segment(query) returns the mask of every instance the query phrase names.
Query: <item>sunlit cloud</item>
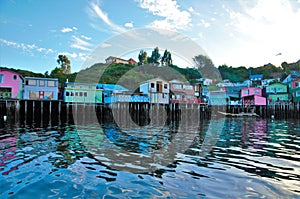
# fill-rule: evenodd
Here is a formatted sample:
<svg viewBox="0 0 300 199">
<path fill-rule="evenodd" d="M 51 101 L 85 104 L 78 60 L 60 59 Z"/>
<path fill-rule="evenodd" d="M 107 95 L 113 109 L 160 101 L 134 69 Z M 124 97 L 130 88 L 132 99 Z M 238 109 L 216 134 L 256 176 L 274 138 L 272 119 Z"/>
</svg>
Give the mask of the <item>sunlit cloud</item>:
<svg viewBox="0 0 300 199">
<path fill-rule="evenodd" d="M 282 61 L 297 61 L 299 58 L 299 50 L 300 36 L 300 29 L 298 28 L 300 19 L 300 9 L 295 9 L 288 0 L 257 0 L 253 6 L 242 4 L 244 11 L 229 11 L 231 22 L 229 25 L 235 32 L 230 34 L 237 36 L 237 41 L 243 46 L 244 56 L 240 57 L 245 59 L 244 61 L 255 58 L 260 63 L 277 62 L 273 64 L 279 65 Z M 278 57 L 273 56 L 278 52 L 282 52 L 282 56 Z M 241 49 L 238 49 L 241 55 Z"/>
<path fill-rule="evenodd" d="M 156 16 L 162 17 L 163 19 L 154 20 L 149 26 L 152 27 L 159 28 L 163 28 L 173 30 L 184 30 L 191 26 L 191 21 L 192 23 L 190 12 L 186 11 L 180 9 L 180 7 L 175 0 L 163 0 L 165 1 L 157 0 L 137 0 L 139 4 L 140 7 L 147 10 L 151 13 Z"/>
</svg>

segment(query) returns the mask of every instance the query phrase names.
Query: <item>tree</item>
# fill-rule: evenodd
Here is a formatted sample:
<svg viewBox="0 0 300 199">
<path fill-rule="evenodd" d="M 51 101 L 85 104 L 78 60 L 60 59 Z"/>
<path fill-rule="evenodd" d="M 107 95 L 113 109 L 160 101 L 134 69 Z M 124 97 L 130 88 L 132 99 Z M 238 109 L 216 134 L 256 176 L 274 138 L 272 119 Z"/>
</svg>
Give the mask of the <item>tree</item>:
<svg viewBox="0 0 300 199">
<path fill-rule="evenodd" d="M 139 61 L 138 64 L 138 65 L 142 65 L 147 64 L 147 52 L 146 52 L 142 50 L 141 50 L 138 56 Z"/>
<path fill-rule="evenodd" d="M 157 46 L 152 52 L 151 57 L 148 58 L 148 63 L 150 63 L 159 64 L 159 60 L 161 57 L 161 55 L 159 53 L 159 49 Z"/>
<path fill-rule="evenodd" d="M 197 68 L 200 69 L 198 68 L 209 67 L 213 67 L 214 65 L 211 59 L 208 57 L 204 55 L 198 55 L 194 57 L 193 60 L 195 63 Z"/>
<path fill-rule="evenodd" d="M 71 74 L 71 68 L 70 63 L 71 65 L 70 61 L 66 55 L 59 55 L 57 61 L 57 62 L 61 67 L 63 73 L 66 74 Z"/>
<path fill-rule="evenodd" d="M 171 53 L 169 51 L 165 50 L 163 55 L 161 59 L 161 65 L 167 65 L 168 66 L 172 65 L 172 60 Z"/>
</svg>

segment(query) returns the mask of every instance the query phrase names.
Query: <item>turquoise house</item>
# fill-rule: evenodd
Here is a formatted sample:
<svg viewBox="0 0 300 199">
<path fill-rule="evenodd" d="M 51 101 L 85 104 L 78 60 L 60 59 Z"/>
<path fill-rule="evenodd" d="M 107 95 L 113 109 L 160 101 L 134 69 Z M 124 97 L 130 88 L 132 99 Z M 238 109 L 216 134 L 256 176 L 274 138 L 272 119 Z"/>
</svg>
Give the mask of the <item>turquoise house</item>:
<svg viewBox="0 0 300 199">
<path fill-rule="evenodd" d="M 102 103 L 103 101 L 103 94 L 102 89 L 98 88 L 97 84 L 86 83 L 72 82 L 66 82 L 65 85 L 64 90 L 63 99 L 65 102 L 80 103 Z"/>
<path fill-rule="evenodd" d="M 275 102 L 287 102 L 289 101 L 288 86 L 281 83 L 273 83 L 266 87 L 266 95 L 268 104 L 271 104 Z"/>
</svg>

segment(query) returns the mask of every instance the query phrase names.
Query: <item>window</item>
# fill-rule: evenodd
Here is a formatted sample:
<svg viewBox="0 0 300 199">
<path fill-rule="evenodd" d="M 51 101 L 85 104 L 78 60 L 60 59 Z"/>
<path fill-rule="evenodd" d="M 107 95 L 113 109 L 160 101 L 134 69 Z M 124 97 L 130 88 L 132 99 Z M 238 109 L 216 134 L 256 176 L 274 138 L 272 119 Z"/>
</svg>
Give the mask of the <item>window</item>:
<svg viewBox="0 0 300 199">
<path fill-rule="evenodd" d="M 39 80 L 39 86 L 45 86 L 45 81 L 43 80 Z"/>
<path fill-rule="evenodd" d="M 70 96 L 70 94 L 67 90 L 66 95 L 66 96 Z"/>
<path fill-rule="evenodd" d="M 151 83 L 151 88 L 154 88 L 155 86 L 155 84 L 153 83 Z"/>
<path fill-rule="evenodd" d="M 173 88 L 176 89 L 182 89 L 182 88 L 181 84 L 173 84 Z"/>
<path fill-rule="evenodd" d="M 13 75 L 13 80 L 17 80 L 17 75 Z"/>
<path fill-rule="evenodd" d="M 300 82 L 296 82 L 296 87 L 300 87 Z M 1 82 L 1 80 L 0 81 Z M 1 78 L 0 78 L 1 79 Z"/>
<path fill-rule="evenodd" d="M 190 85 L 185 85 L 182 87 L 186 90 L 193 90 L 193 87 Z"/>
<path fill-rule="evenodd" d="M 72 91 L 70 96 L 74 96 L 74 93 Z"/>
<path fill-rule="evenodd" d="M 35 80 L 28 80 L 27 83 L 27 85 L 34 86 L 36 86 L 37 85 L 37 81 Z"/>
<path fill-rule="evenodd" d="M 87 97 L 87 92 L 84 92 L 84 97 Z"/>
<path fill-rule="evenodd" d="M 300 97 L 300 91 L 297 91 L 296 93 L 296 97 Z"/>
<path fill-rule="evenodd" d="M 164 84 L 164 89 L 168 89 L 168 85 L 166 84 Z"/>
<path fill-rule="evenodd" d="M 82 97 L 83 95 L 82 91 L 81 93 L 80 91 L 79 96 Z"/>
<path fill-rule="evenodd" d="M 278 91 L 276 92 L 283 92 L 283 88 L 278 88 Z"/>
<path fill-rule="evenodd" d="M 167 99 L 167 94 L 164 93 L 162 97 L 165 99 L 166 97 Z"/>
<path fill-rule="evenodd" d="M 0 74 L 0 83 L 3 83 L 4 81 L 4 75 L 2 74 Z"/>
<path fill-rule="evenodd" d="M 249 94 L 249 90 L 244 90 L 244 94 Z"/>
<path fill-rule="evenodd" d="M 75 96 L 78 96 L 78 92 L 75 92 Z"/>
<path fill-rule="evenodd" d="M 55 87 L 55 81 L 51 80 L 52 81 L 48 81 L 47 84 L 49 87 Z"/>
<path fill-rule="evenodd" d="M 254 90 L 254 94 L 259 94 L 259 90 Z"/>
</svg>

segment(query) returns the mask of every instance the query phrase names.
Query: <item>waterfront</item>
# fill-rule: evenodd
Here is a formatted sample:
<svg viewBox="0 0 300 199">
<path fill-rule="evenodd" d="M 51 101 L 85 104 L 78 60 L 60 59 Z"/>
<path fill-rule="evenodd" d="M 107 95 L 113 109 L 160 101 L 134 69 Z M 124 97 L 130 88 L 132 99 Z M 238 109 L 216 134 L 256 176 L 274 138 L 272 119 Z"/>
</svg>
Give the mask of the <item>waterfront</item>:
<svg viewBox="0 0 300 199">
<path fill-rule="evenodd" d="M 0 198 L 32 198 L 33 194 L 37 198 L 164 198 L 258 198 L 262 197 L 271 198 L 296 198 L 300 196 L 298 188 L 300 184 L 300 127 L 299 120 L 270 120 L 259 118 L 223 118 L 223 120 L 201 120 L 200 124 L 191 122 L 186 126 L 182 128 L 175 121 L 170 121 L 165 124 L 155 126 L 151 123 L 142 127 L 119 128 L 115 123 L 107 122 L 100 124 L 87 124 L 81 125 L 65 124 L 48 126 L 40 123 L 24 124 L 6 123 L 0 132 Z M 168 164 L 155 165 L 158 169 L 145 170 L 152 162 L 137 165 L 129 158 L 129 154 L 143 157 L 156 151 L 168 148 L 168 155 L 173 155 Z M 219 125 L 223 127 L 213 137 L 215 141 L 210 151 L 205 154 L 201 154 L 202 148 L 210 133 L 210 129 Z M 183 147 L 183 134 L 187 138 Z M 174 147 L 167 146 L 174 142 Z"/>
</svg>

